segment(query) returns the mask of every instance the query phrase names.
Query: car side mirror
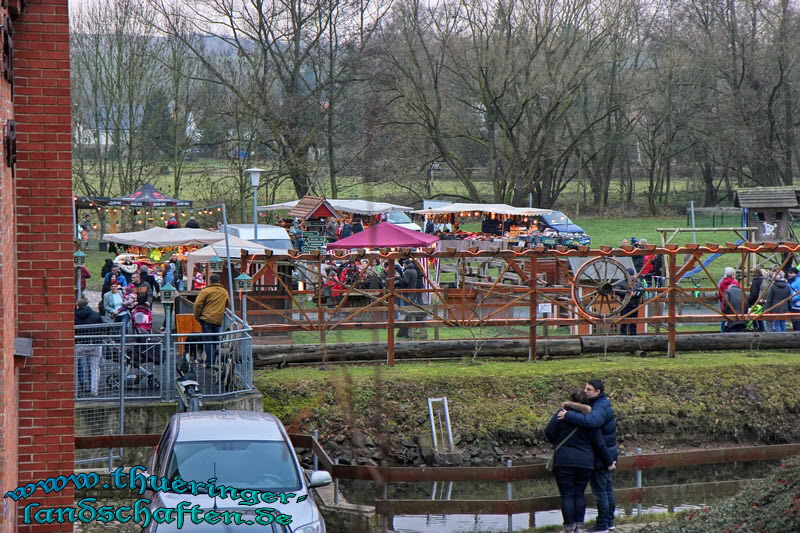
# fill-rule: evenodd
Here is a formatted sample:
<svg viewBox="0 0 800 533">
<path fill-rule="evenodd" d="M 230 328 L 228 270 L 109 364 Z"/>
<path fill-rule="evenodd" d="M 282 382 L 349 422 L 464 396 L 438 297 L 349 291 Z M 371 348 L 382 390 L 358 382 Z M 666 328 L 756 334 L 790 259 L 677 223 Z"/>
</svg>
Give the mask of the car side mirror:
<svg viewBox="0 0 800 533">
<path fill-rule="evenodd" d="M 329 472 L 325 471 L 313 471 L 310 476 L 308 484 L 309 488 L 316 488 L 328 485 L 332 482 L 332 478 Z"/>
</svg>

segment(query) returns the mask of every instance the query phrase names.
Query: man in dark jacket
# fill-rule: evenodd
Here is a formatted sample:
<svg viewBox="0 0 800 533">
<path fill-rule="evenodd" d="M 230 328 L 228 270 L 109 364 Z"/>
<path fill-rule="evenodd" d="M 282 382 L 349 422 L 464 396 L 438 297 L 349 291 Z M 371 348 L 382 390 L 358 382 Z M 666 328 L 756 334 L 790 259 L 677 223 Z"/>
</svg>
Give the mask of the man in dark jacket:
<svg viewBox="0 0 800 533">
<path fill-rule="evenodd" d="M 92 396 L 98 396 L 99 384 L 99 369 L 102 346 L 98 344 L 91 344 L 91 340 L 75 344 L 76 370 L 79 394 L 85 394 L 88 388 Z M 74 322 L 76 326 L 81 325 L 103 324 L 103 320 L 98 312 L 90 308 L 87 299 L 82 298 L 77 301 L 74 316 Z M 93 327 L 88 330 L 82 328 L 81 331 L 75 331 L 86 335 L 92 333 Z"/>
<path fill-rule="evenodd" d="M 134 272 L 132 275 L 132 284 L 134 287 L 134 291 L 137 296 L 137 304 L 145 304 L 149 307 L 152 307 L 152 303 L 154 298 L 152 289 L 150 284 L 142 280 L 140 272 Z"/>
<path fill-rule="evenodd" d="M 558 413 L 559 418 L 573 425 L 587 429 L 600 428 L 610 456 L 615 462 L 618 457 L 616 438 L 616 421 L 611 404 L 604 392 L 604 383 L 598 379 L 591 379 L 585 385 L 584 390 L 588 396 L 592 410 L 589 414 L 584 415 L 574 411 L 563 410 Z M 596 533 L 604 533 L 614 528 L 614 522 L 615 502 L 612 476 L 606 465 L 596 457 L 595 466 L 591 480 L 592 491 L 597 502 L 598 515 L 596 525 L 592 531 Z"/>
<path fill-rule="evenodd" d="M 737 284 L 732 284 L 724 293 L 724 312 L 727 314 L 745 314 L 747 311 L 746 296 L 741 286 Z M 726 321 L 726 332 L 744 332 L 746 321 L 737 319 Z"/>
<path fill-rule="evenodd" d="M 396 285 L 396 289 L 415 289 L 417 284 L 417 271 L 410 259 L 406 259 L 402 271 L 402 275 Z M 398 306 L 408 306 L 415 301 L 415 293 L 411 293 L 404 291 L 399 291 L 398 295 L 410 301 L 407 302 L 398 298 L 396 301 Z M 398 333 L 397 337 L 408 337 L 410 331 L 405 327 L 400 327 Z"/>
<path fill-rule="evenodd" d="M 628 268 L 627 271 L 633 281 L 633 288 L 631 296 L 627 304 L 620 312 L 619 316 L 625 318 L 638 318 L 638 310 L 644 290 L 640 280 L 636 278 L 636 271 L 632 268 Z M 636 323 L 620 323 L 620 335 L 637 335 L 637 327 Z M 629 283 L 623 279 L 616 287 L 614 291 L 617 296 L 624 299 L 630 288 Z"/>
<path fill-rule="evenodd" d="M 339 235 L 339 238 L 342 239 L 346 238 L 352 235 L 353 233 L 352 229 L 352 225 L 349 222 L 345 221 L 341 228 Z"/>
<path fill-rule="evenodd" d="M 789 305 L 793 292 L 785 278 L 783 272 L 779 272 L 775 274 L 775 280 L 767 291 L 763 311 L 765 313 L 789 313 Z M 785 319 L 771 321 L 771 326 L 767 331 L 786 332 Z"/>
</svg>

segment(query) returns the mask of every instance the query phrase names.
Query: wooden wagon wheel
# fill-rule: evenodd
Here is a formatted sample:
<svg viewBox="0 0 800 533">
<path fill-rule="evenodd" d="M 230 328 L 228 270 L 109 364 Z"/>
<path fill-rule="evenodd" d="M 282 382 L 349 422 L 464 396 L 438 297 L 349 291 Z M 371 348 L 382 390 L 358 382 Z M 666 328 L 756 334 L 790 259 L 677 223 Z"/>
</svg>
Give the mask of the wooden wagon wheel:
<svg viewBox="0 0 800 533">
<path fill-rule="evenodd" d="M 579 311 L 593 318 L 604 319 L 617 315 L 626 307 L 632 296 L 631 286 L 633 281 L 625 266 L 614 258 L 606 257 L 599 257 L 588 261 L 581 266 L 575 274 L 572 286 L 572 298 Z M 599 306 L 599 311 L 594 309 L 595 304 Z M 624 296 L 620 293 L 625 289 Z"/>
</svg>

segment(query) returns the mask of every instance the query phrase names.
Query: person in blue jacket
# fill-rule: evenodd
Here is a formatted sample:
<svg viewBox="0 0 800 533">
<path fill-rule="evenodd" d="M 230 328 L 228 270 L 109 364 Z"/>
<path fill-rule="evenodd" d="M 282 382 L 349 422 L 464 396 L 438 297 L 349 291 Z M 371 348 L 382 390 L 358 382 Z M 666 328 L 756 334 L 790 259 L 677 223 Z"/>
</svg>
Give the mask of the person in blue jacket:
<svg viewBox="0 0 800 533">
<path fill-rule="evenodd" d="M 611 404 L 604 391 L 604 383 L 598 379 L 592 379 L 585 383 L 584 391 L 588 396 L 592 411 L 587 414 L 569 410 L 563 410 L 557 414 L 559 418 L 566 422 L 588 430 L 599 429 L 608 453 L 614 462 L 618 459 L 618 451 L 616 441 L 616 420 Z M 614 529 L 615 501 L 611 471 L 606 468 L 605 455 L 597 454 L 593 472 L 591 478 L 592 491 L 597 502 L 598 516 L 596 526 L 590 533 L 604 533 Z"/>
<path fill-rule="evenodd" d="M 561 497 L 561 508 L 565 533 L 584 533 L 583 525 L 586 507 L 585 500 L 585 492 L 598 460 L 607 471 L 616 467 L 615 461 L 611 456 L 599 428 L 588 429 L 577 426 L 559 418 L 560 411 L 552 417 L 545 430 L 546 437 L 555 447 L 554 455 L 553 470 Z M 577 390 L 571 396 L 572 402 L 564 402 L 563 407 L 567 412 L 588 416 L 593 410 L 589 403 L 589 396 L 583 391 Z"/>
<path fill-rule="evenodd" d="M 786 275 L 786 279 L 790 288 L 791 288 L 793 295 L 790 301 L 789 312 L 794 313 L 800 313 L 800 272 L 795 266 L 788 269 Z M 793 330 L 796 331 L 800 330 L 800 319 L 792 319 Z"/>
</svg>

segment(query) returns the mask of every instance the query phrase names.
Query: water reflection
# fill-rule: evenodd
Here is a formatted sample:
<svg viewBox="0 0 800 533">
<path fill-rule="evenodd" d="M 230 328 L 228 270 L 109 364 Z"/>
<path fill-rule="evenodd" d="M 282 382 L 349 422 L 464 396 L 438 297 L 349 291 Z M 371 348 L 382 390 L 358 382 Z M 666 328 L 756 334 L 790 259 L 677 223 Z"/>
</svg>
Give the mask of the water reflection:
<svg viewBox="0 0 800 533">
<path fill-rule="evenodd" d="M 700 465 L 643 471 L 643 486 L 648 487 L 754 479 L 764 477 L 779 461 L 746 462 L 720 465 Z M 394 530 L 401 532 L 447 533 L 489 531 L 508 531 L 508 517 L 504 515 L 397 515 L 393 521 Z M 476 482 L 472 483 L 397 483 L 389 486 L 389 499 L 458 500 L 481 499 L 506 499 L 506 483 Z M 724 489 L 720 494 L 713 494 L 706 490 L 695 492 L 672 491 L 671 501 L 649 501 L 641 506 L 641 513 L 662 513 L 694 509 L 709 505 L 731 494 Z M 547 478 L 513 483 L 513 498 L 517 499 L 556 495 L 557 491 L 553 479 Z M 561 524 L 561 515 L 559 510 L 512 515 L 512 530 L 523 530 L 528 528 Z M 379 491 L 376 484 L 369 482 L 341 481 L 341 486 L 345 498 L 352 503 L 371 504 Z M 619 489 L 634 486 L 635 471 L 625 471 L 615 475 L 615 487 Z M 637 514 L 637 508 L 635 504 L 626 508 L 619 507 L 622 502 L 618 501 L 618 516 Z M 593 520 L 596 516 L 595 509 L 587 508 L 586 521 Z"/>
<path fill-rule="evenodd" d="M 503 532 L 508 531 L 508 517 L 504 515 L 441 515 L 419 516 L 405 515 L 394 517 L 394 531 L 401 533 L 444 533 L 489 532 Z M 560 511 L 535 512 L 533 517 L 527 513 L 512 515 L 512 530 L 517 531 L 524 530 L 535 527 L 561 525 L 562 521 Z M 656 505 L 642 508 L 642 513 L 663 513 L 695 509 L 703 507 L 707 504 L 685 504 L 668 508 L 664 506 Z M 631 509 L 626 510 L 617 509 L 618 516 L 631 516 L 637 512 Z M 589 521 L 596 518 L 596 512 L 592 509 L 587 509 L 585 520 Z"/>
</svg>

